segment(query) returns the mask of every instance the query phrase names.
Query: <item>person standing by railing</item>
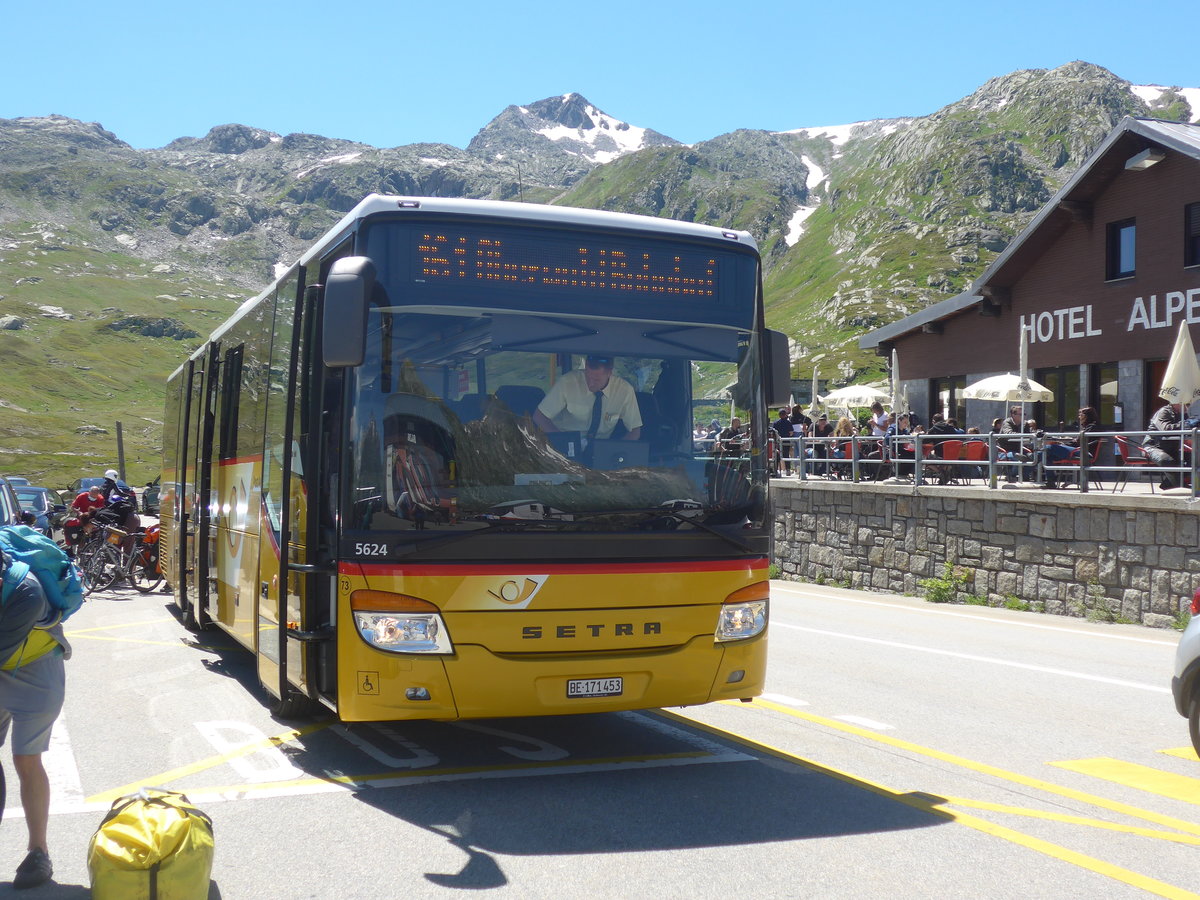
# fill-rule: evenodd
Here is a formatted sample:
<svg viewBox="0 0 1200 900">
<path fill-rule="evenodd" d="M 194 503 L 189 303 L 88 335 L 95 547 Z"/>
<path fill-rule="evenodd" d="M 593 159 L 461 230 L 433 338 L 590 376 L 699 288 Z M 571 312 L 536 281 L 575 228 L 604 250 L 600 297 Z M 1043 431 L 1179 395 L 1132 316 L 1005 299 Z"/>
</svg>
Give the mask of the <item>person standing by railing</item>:
<svg viewBox="0 0 1200 900">
<path fill-rule="evenodd" d="M 914 465 L 911 461 L 915 455 L 915 447 L 913 443 L 905 439 L 911 436 L 909 415 L 902 414 L 889 426 L 887 434 L 887 441 L 890 446 L 890 453 L 894 463 L 896 476 L 909 478 L 913 476 Z"/>
<path fill-rule="evenodd" d="M 829 475 L 829 466 L 827 461 L 830 455 L 830 443 L 824 439 L 832 437 L 835 431 L 833 424 L 829 422 L 827 414 L 821 412 L 812 428 L 812 437 L 819 439 L 812 444 L 812 459 L 827 460 L 821 463 L 821 470 L 818 474 Z"/>
<path fill-rule="evenodd" d="M 790 415 L 790 409 L 786 407 L 779 410 L 777 419 L 771 424 L 778 437 L 776 445 L 776 458 L 772 460 L 773 470 L 777 476 L 781 470 L 784 475 L 791 475 L 791 458 L 793 445 L 789 442 L 793 435 L 793 427 Z"/>
<path fill-rule="evenodd" d="M 877 437 L 882 437 L 886 435 L 888 427 L 891 423 L 891 417 L 884 409 L 881 403 L 877 401 L 871 404 L 871 415 L 870 419 L 871 435 Z"/>
</svg>

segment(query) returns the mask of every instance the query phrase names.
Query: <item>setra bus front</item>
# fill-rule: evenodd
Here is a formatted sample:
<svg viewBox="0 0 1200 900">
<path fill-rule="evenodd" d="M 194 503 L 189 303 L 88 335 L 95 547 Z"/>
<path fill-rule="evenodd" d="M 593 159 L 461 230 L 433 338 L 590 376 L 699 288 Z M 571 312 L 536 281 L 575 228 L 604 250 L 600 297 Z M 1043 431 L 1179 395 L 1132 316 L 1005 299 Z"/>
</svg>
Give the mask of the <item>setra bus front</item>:
<svg viewBox="0 0 1200 900">
<path fill-rule="evenodd" d="M 555 220 L 463 218 L 426 205 L 363 220 L 351 255 L 332 264 L 324 297 L 325 395 L 341 397 L 323 427 L 338 450 L 324 453 L 332 471 L 306 490 L 327 495 L 336 537 L 336 594 L 328 608 L 336 644 L 336 680 L 324 679 L 339 716 L 347 721 L 525 716 L 696 704 L 761 694 L 766 664 L 770 523 L 767 492 L 764 348 L 758 252 L 746 234 L 627 216 L 565 212 Z M 722 438 L 697 437 L 697 425 L 717 419 L 728 430 Z"/>
</svg>

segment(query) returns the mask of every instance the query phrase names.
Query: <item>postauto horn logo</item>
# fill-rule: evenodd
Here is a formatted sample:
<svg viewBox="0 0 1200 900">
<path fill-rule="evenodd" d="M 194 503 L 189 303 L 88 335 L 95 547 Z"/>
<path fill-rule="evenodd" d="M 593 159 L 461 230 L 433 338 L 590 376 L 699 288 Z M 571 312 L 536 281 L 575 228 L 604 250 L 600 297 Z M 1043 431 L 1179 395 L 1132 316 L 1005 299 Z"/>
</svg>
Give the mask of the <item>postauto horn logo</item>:
<svg viewBox="0 0 1200 900">
<path fill-rule="evenodd" d="M 521 575 L 510 577 L 488 589 L 487 593 L 506 607 L 522 609 L 527 607 L 532 600 L 548 580 L 549 575 Z"/>
</svg>

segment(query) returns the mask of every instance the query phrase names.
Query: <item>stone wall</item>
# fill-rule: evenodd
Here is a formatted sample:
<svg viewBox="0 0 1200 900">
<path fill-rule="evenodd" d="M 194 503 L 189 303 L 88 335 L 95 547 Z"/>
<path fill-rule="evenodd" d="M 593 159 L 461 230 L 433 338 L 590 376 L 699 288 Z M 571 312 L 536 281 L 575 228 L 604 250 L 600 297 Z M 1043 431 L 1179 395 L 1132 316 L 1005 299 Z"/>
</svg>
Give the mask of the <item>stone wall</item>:
<svg viewBox="0 0 1200 900">
<path fill-rule="evenodd" d="M 785 578 L 923 596 L 920 579 L 944 576 L 947 561 L 968 578 L 961 593 L 985 598 L 994 606 L 1015 598 L 1050 613 L 1128 620 L 1156 627 L 1169 627 L 1200 584 L 1200 510 L 1186 498 L 1068 491 L 1015 490 L 777 480 L 772 484 L 776 526 L 775 561 Z"/>
</svg>

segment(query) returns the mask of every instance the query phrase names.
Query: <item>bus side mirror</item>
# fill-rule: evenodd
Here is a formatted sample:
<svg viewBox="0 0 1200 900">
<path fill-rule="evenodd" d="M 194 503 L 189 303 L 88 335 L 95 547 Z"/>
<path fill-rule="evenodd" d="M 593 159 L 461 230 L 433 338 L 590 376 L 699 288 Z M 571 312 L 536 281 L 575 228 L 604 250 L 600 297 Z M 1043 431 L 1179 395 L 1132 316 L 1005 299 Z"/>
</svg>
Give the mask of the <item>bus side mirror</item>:
<svg viewBox="0 0 1200 900">
<path fill-rule="evenodd" d="M 340 258 L 333 263 L 326 279 L 322 328 L 323 364 L 330 368 L 361 366 L 365 356 L 366 326 L 368 303 L 374 289 L 376 277 L 375 267 L 369 258 L 353 256 Z"/>
<path fill-rule="evenodd" d="M 769 407 L 783 406 L 789 403 L 791 395 L 791 364 L 789 340 L 786 334 L 778 331 L 769 330 L 765 331 L 766 347 L 765 385 L 766 403 Z"/>
</svg>

